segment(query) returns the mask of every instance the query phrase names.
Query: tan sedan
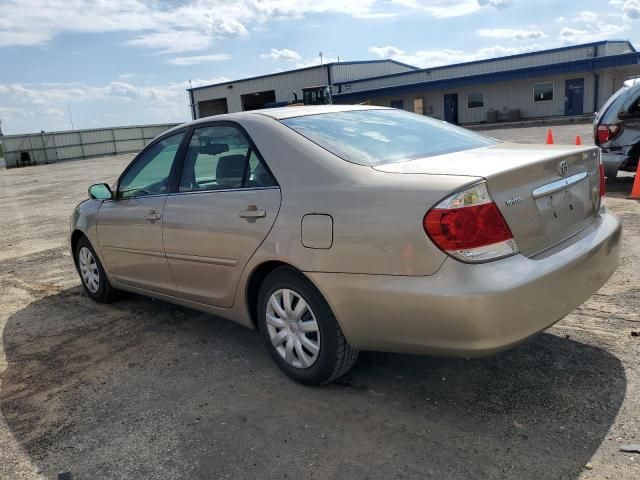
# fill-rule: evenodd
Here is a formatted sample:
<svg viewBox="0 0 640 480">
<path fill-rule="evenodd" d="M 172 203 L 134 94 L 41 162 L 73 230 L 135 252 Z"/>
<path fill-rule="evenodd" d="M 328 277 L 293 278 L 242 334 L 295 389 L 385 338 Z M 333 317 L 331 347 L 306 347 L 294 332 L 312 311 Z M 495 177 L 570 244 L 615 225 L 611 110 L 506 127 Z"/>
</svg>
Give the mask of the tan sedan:
<svg viewBox="0 0 640 480">
<path fill-rule="evenodd" d="M 71 248 L 86 292 L 94 301 L 109 302 L 115 290 L 126 290 L 210 312 L 259 330 L 275 362 L 289 377 L 306 384 L 326 383 L 346 373 L 356 360 L 358 349 L 471 357 L 489 354 L 509 347 L 557 322 L 592 295 L 611 276 L 618 262 L 619 220 L 604 207 L 604 177 L 597 147 L 532 146 L 504 143 L 427 117 L 380 107 L 321 106 L 283 108 L 210 117 L 177 127 L 156 138 L 133 160 L 113 187 L 100 183 L 89 188 L 90 199 L 77 206 L 71 220 Z"/>
</svg>

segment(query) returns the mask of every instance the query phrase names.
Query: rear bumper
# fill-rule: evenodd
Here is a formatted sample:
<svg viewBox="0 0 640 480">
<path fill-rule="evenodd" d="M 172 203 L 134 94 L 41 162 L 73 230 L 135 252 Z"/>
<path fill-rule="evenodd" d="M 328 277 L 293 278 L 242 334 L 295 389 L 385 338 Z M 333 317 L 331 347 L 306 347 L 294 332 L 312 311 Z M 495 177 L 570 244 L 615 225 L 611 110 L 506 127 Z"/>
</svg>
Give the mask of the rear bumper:
<svg viewBox="0 0 640 480">
<path fill-rule="evenodd" d="M 356 349 L 408 353 L 472 357 L 487 355 L 507 348 L 552 325 L 583 303 L 607 281 L 617 266 L 621 228 L 618 218 L 605 211 L 588 228 L 547 254 L 545 258 L 532 259 L 519 255 L 489 263 L 470 265 L 448 258 L 436 274 L 426 277 L 344 274 L 311 272 L 307 274 L 318 287 L 330 304 L 350 344 Z"/>
<path fill-rule="evenodd" d="M 605 172 L 605 176 L 608 178 L 615 178 L 618 172 L 621 168 L 630 158 L 622 152 L 618 153 L 614 153 L 602 151 L 601 156 L 602 161 Z"/>
</svg>

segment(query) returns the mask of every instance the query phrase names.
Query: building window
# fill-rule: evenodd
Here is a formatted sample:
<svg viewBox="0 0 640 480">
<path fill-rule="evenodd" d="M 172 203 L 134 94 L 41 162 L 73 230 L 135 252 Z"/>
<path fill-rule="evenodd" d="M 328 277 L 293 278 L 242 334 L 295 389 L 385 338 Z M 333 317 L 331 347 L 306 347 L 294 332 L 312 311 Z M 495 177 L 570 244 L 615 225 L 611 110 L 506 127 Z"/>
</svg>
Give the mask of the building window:
<svg viewBox="0 0 640 480">
<path fill-rule="evenodd" d="M 475 92 L 469 92 L 467 96 L 467 109 L 483 108 L 485 105 L 484 96 L 484 92 L 477 91 Z"/>
<path fill-rule="evenodd" d="M 533 85 L 533 102 L 544 102 L 553 100 L 554 90 L 554 86 L 553 82 L 547 82 L 543 83 L 537 83 Z"/>
<path fill-rule="evenodd" d="M 402 109 L 404 108 L 403 104 L 403 100 L 393 100 L 390 102 L 390 106 L 391 108 Z"/>
</svg>

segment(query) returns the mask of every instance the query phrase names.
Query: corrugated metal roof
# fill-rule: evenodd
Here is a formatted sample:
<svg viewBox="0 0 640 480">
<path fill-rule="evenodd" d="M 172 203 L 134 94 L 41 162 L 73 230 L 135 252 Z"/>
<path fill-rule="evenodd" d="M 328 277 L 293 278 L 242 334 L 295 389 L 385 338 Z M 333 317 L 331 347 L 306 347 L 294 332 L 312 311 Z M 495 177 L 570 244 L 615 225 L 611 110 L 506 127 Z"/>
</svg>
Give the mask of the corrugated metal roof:
<svg viewBox="0 0 640 480">
<path fill-rule="evenodd" d="M 396 64 L 411 70 L 417 70 L 418 67 L 394 60 L 390 59 L 382 59 L 378 60 L 349 61 L 345 62 L 332 62 L 324 64 L 278 72 L 249 77 L 212 84 L 195 87 L 186 90 L 189 91 L 194 91 L 206 88 L 221 86 L 254 80 L 264 78 L 290 74 L 316 69 L 326 69 L 334 66 L 356 65 L 390 63 Z"/>
<path fill-rule="evenodd" d="M 578 49 L 601 46 L 610 43 L 626 43 L 633 52 L 637 52 L 634 46 L 627 40 L 602 40 L 604 41 L 593 42 L 589 43 L 536 51 L 511 55 L 459 63 L 427 68 L 417 69 L 410 72 L 404 72 L 396 73 L 375 77 L 376 80 L 395 77 L 422 72 L 432 72 L 460 67 L 476 65 L 498 61 L 505 61 L 517 58 L 521 58 L 552 53 L 563 52 Z M 336 82 L 335 85 L 338 86 L 342 84 L 354 84 L 371 80 L 371 78 L 362 78 L 357 80 L 344 82 Z"/>
<path fill-rule="evenodd" d="M 593 70 L 627 65 L 640 64 L 640 54 L 634 49 L 633 53 L 616 55 L 545 65 L 503 71 L 436 80 L 383 87 L 355 92 L 334 93 L 334 98 L 346 101 L 356 101 L 393 92 L 404 92 L 417 90 L 450 88 L 502 81 L 516 80 L 536 76 L 542 76 Z"/>
</svg>

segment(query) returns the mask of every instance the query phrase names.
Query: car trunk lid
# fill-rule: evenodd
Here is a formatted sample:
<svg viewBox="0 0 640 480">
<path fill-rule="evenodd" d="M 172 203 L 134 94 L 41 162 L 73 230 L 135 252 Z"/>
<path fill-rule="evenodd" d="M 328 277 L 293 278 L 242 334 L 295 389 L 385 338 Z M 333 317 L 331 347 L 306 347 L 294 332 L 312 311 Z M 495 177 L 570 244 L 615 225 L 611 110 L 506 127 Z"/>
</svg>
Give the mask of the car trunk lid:
<svg viewBox="0 0 640 480">
<path fill-rule="evenodd" d="M 445 175 L 467 175 L 471 177 L 483 177 L 486 181 L 489 192 L 508 224 L 520 251 L 525 255 L 531 256 L 554 246 L 583 229 L 594 220 L 599 204 L 599 151 L 598 147 L 548 146 L 501 143 L 493 146 L 449 154 L 397 163 L 375 166 L 376 170 L 391 173 Z"/>
</svg>

